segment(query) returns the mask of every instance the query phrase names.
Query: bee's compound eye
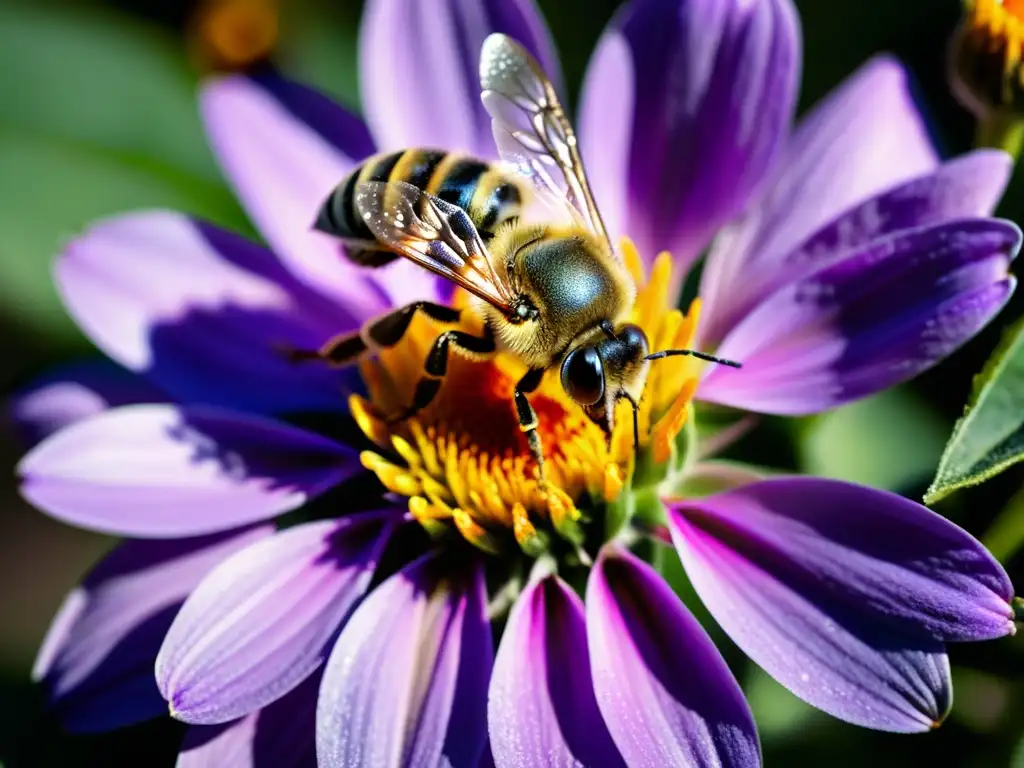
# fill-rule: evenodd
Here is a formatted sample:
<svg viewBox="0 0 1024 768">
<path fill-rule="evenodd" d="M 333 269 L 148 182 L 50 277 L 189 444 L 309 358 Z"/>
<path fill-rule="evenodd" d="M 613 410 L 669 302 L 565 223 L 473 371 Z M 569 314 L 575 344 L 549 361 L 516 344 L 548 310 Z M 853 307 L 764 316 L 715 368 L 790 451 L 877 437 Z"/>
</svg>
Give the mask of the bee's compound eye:
<svg viewBox="0 0 1024 768">
<path fill-rule="evenodd" d="M 581 405 L 588 406 L 598 403 L 604 397 L 605 383 L 602 362 L 595 347 L 581 347 L 572 351 L 563 362 L 561 370 L 561 381 L 566 392 L 573 400 Z"/>
<path fill-rule="evenodd" d="M 637 357 L 641 357 L 647 354 L 648 350 L 648 340 L 642 329 L 635 325 L 627 324 L 618 329 L 617 334 L 619 340 Z"/>
</svg>

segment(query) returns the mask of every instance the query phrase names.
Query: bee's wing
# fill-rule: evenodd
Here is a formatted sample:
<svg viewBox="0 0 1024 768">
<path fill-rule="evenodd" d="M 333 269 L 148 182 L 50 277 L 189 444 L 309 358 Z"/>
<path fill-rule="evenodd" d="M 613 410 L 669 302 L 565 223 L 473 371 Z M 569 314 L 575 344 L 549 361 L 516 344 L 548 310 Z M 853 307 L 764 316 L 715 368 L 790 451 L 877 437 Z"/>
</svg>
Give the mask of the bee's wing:
<svg viewBox="0 0 1024 768">
<path fill-rule="evenodd" d="M 506 313 L 511 312 L 514 293 L 497 271 L 474 225 L 465 211 L 404 182 L 363 182 L 357 185 L 354 193 L 356 210 L 379 242 L 412 261 L 462 287 Z"/>
<path fill-rule="evenodd" d="M 555 211 L 567 209 L 572 219 L 606 241 L 608 236 L 587 181 L 574 132 L 551 84 L 532 55 L 508 36 L 495 33 L 486 38 L 481 52 L 480 71 L 483 103 L 492 118 L 492 126 L 497 147 L 502 159 L 514 166 L 518 173 L 530 180 L 539 199 Z"/>
</svg>

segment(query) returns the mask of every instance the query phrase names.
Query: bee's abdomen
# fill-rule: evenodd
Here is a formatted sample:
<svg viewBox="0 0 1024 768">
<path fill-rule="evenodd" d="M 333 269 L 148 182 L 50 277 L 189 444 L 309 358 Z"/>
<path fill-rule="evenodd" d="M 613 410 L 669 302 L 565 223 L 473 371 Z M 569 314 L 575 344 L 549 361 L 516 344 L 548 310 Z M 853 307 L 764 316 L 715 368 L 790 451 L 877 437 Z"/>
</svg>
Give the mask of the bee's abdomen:
<svg viewBox="0 0 1024 768">
<path fill-rule="evenodd" d="M 317 228 L 346 241 L 349 245 L 348 253 L 352 259 L 369 266 L 377 266 L 391 260 L 391 254 L 378 247 L 373 235 L 355 208 L 355 190 L 360 183 L 372 181 L 405 182 L 465 210 L 483 237 L 488 240 L 498 225 L 520 213 L 523 202 L 523 193 L 518 179 L 498 168 L 466 156 L 429 149 L 409 149 L 402 151 L 374 156 L 350 173 L 335 189 L 322 208 L 316 224 Z"/>
</svg>

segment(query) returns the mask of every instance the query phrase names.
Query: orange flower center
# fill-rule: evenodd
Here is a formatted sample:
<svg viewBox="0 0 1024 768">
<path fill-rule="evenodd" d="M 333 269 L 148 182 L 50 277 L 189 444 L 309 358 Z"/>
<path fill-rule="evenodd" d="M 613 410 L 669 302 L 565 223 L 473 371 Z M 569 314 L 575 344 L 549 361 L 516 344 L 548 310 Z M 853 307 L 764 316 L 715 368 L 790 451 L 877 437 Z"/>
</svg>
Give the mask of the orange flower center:
<svg viewBox="0 0 1024 768">
<path fill-rule="evenodd" d="M 1003 7 L 1011 14 L 1020 20 L 1024 20 L 1024 0 L 1003 0 Z"/>
<path fill-rule="evenodd" d="M 362 364 L 361 370 L 369 391 L 369 400 L 354 396 L 350 404 L 358 424 L 379 449 L 362 453 L 362 461 L 390 491 L 408 497 L 410 513 L 430 531 L 439 534 L 452 529 L 486 552 L 499 553 L 513 540 L 529 555 L 540 554 L 555 535 L 578 544 L 582 539 L 582 526 L 599 515 L 603 506 L 615 501 L 630 482 L 635 461 L 630 404 L 621 402 L 611 437 L 562 391 L 557 369 L 549 372 L 530 400 L 538 416 L 538 432 L 543 447 L 546 481 L 543 485 L 512 405 L 513 388 L 525 369 L 515 358 L 503 352 L 485 360 L 472 360 L 452 354 L 440 392 L 428 407 L 403 423 L 389 424 L 386 417 L 402 411 L 411 400 L 431 344 L 443 328 L 427 318 L 417 315 L 402 342 Z M 640 406 L 641 448 L 660 464 L 671 458 L 676 436 L 686 423 L 698 379 L 699 362 L 689 358 L 672 358 L 653 365 Z M 653 349 L 689 347 L 693 339 L 699 312 L 699 300 L 686 315 L 667 306 L 671 259 L 667 253 L 658 257 L 647 280 L 633 244 L 625 240 L 621 249 L 639 289 L 631 320 L 645 330 Z M 465 329 L 479 333 L 476 319 L 468 316 Z"/>
</svg>

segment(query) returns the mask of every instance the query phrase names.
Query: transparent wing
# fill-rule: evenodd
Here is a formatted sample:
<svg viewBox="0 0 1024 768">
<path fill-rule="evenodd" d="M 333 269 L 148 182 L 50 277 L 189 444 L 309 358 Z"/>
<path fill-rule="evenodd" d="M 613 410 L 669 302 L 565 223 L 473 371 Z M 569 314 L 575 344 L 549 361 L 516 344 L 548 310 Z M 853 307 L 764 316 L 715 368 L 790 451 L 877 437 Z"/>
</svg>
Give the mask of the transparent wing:
<svg viewBox="0 0 1024 768">
<path fill-rule="evenodd" d="M 566 209 L 574 221 L 608 242 L 607 234 L 587 181 L 574 132 L 551 84 L 532 55 L 508 36 L 493 33 L 485 41 L 481 52 L 480 71 L 483 104 L 492 118 L 492 126 L 497 147 L 502 159 L 514 166 L 517 172 L 530 180 L 539 199 L 554 210 Z"/>
<path fill-rule="evenodd" d="M 466 289 L 504 312 L 512 312 L 514 293 L 496 269 L 474 225 L 464 210 L 430 195 L 412 185 L 402 182 L 362 182 L 355 189 L 355 209 L 379 242 L 412 261 Z"/>
</svg>

